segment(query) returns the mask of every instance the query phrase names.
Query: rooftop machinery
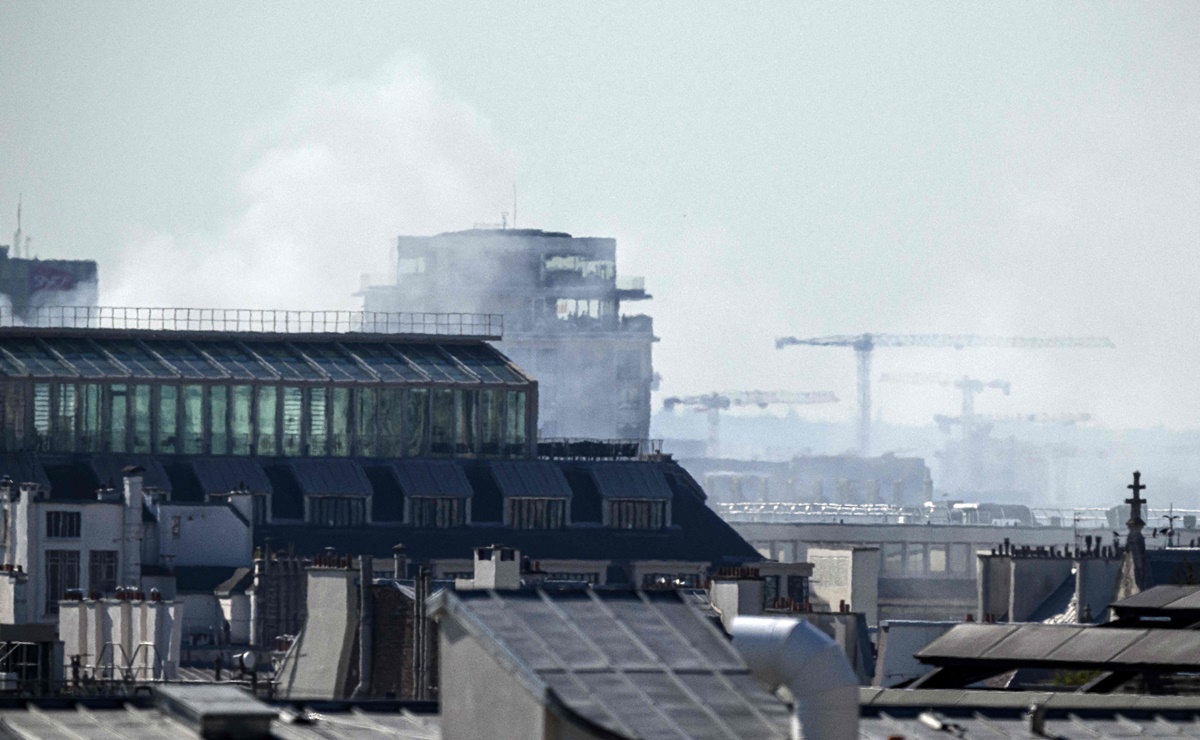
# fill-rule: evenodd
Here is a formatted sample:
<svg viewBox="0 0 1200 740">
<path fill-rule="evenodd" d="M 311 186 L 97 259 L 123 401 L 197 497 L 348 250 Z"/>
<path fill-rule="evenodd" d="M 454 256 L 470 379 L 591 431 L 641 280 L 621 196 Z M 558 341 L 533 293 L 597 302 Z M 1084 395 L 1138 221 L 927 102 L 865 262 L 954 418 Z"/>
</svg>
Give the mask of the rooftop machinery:
<svg viewBox="0 0 1200 740">
<path fill-rule="evenodd" d="M 871 354 L 876 347 L 914 347 L 963 349 L 968 348 L 1063 349 L 1113 348 L 1113 343 L 1106 337 L 1000 337 L 972 335 L 930 334 L 863 334 L 859 335 L 843 335 L 801 339 L 794 337 L 783 337 L 776 340 L 777 349 L 798 345 L 850 347 L 855 351 L 857 363 L 857 393 L 858 397 L 857 446 L 860 455 L 870 455 L 871 407 Z"/>
<path fill-rule="evenodd" d="M 714 392 L 708 394 L 666 398 L 663 402 L 663 407 L 667 410 L 671 410 L 678 405 L 694 407 L 697 412 L 706 412 L 708 424 L 708 436 L 706 448 L 706 456 L 712 458 L 720 458 L 719 428 L 720 412 L 734 406 L 755 406 L 762 408 L 772 405 L 785 405 L 789 406 L 834 403 L 838 402 L 838 397 L 829 391 L 802 392 L 770 391 L 740 391 L 738 392 Z"/>
</svg>

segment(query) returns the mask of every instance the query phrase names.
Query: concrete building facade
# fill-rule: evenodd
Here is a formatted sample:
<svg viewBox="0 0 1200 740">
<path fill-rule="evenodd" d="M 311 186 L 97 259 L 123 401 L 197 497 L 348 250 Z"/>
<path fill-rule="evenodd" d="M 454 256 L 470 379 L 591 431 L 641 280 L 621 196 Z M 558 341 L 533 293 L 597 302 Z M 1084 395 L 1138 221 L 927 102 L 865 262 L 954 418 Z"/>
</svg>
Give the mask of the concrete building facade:
<svg viewBox="0 0 1200 740">
<path fill-rule="evenodd" d="M 653 375 L 652 364 L 653 326 L 651 316 L 621 314 L 622 303 L 650 299 L 642 279 L 618 277 L 614 238 L 582 238 L 563 233 L 528 229 L 477 229 L 429 236 L 400 236 L 397 241 L 395 284 L 365 286 L 361 294 L 367 311 L 479 312 L 504 314 L 505 332 L 497 347 L 540 381 L 538 436 L 554 438 L 648 439 Z"/>
</svg>

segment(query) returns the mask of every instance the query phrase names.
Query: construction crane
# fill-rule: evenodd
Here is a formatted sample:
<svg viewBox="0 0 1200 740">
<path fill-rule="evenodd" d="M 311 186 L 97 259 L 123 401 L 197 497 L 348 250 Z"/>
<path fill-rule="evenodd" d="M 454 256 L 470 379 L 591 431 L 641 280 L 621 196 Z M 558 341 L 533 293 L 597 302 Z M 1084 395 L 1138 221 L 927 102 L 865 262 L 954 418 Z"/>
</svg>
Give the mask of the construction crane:
<svg viewBox="0 0 1200 740">
<path fill-rule="evenodd" d="M 916 384 L 932 384 L 946 387 L 952 386 L 962 390 L 961 419 L 970 420 L 975 417 L 974 398 L 987 389 L 1000 389 L 1004 395 L 1009 395 L 1011 390 L 1010 381 L 997 379 L 987 381 L 966 376 L 958 377 L 944 374 L 926 373 L 884 373 L 879 378 L 880 382 Z"/>
<path fill-rule="evenodd" d="M 855 351 L 857 363 L 858 422 L 857 426 L 858 448 L 861 455 L 870 454 L 871 402 L 870 372 L 872 351 L 878 347 L 964 348 L 1060 349 L 1113 348 L 1113 343 L 1106 337 L 1002 337 L 971 335 L 925 334 L 900 335 L 894 334 L 863 334 L 850 336 L 844 335 L 801 339 L 794 337 L 783 337 L 776 340 L 777 349 L 798 345 L 850 347 Z"/>
<path fill-rule="evenodd" d="M 732 407 L 756 406 L 760 408 L 765 408 L 770 405 L 785 405 L 790 406 L 835 403 L 839 400 L 835 394 L 826 391 L 804 392 L 768 391 L 742 391 L 738 392 L 714 392 L 708 394 L 666 398 L 663 402 L 663 407 L 667 410 L 672 410 L 677 406 L 685 406 L 694 407 L 696 411 L 706 413 L 708 425 L 708 436 L 705 455 L 712 458 L 720 457 L 719 431 L 720 413 Z"/>
</svg>

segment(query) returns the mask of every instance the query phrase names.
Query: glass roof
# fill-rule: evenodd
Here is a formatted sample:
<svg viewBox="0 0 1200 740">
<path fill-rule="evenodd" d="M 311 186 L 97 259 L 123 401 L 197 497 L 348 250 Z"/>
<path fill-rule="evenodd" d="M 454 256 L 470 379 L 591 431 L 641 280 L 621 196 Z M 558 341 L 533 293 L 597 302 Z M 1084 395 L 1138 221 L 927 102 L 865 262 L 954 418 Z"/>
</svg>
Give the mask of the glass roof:
<svg viewBox="0 0 1200 740">
<path fill-rule="evenodd" d="M 91 337 L 86 335 L 33 337 L 0 337 L 0 376 L 76 379 L 127 378 L 337 383 L 398 383 L 527 384 L 527 380 L 510 368 L 505 357 L 487 343 L 355 341 L 352 336 L 335 341 L 228 339 L 183 339 L 171 336 L 115 337 Z"/>
</svg>

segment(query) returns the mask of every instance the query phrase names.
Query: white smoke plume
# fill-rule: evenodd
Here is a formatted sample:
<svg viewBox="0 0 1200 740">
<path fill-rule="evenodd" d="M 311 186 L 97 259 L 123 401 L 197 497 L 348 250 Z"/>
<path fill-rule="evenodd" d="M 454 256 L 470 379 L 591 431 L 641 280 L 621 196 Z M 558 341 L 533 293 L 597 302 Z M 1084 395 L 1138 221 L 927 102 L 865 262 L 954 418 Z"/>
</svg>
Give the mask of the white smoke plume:
<svg viewBox="0 0 1200 740">
<path fill-rule="evenodd" d="M 211 231 L 177 234 L 139 230 L 102 281 L 101 304 L 139 306 L 353 309 L 361 306 L 354 294 L 364 273 L 382 274 L 391 269 L 392 244 L 399 233 L 429 233 L 470 227 L 474 221 L 496 221 L 511 193 L 515 158 L 498 143 L 485 120 L 468 106 L 446 96 L 420 61 L 408 58 L 395 61 L 368 80 L 312 80 L 299 84 L 288 107 L 247 135 L 245 166 L 236 179 L 238 210 L 227 221 Z"/>
</svg>

